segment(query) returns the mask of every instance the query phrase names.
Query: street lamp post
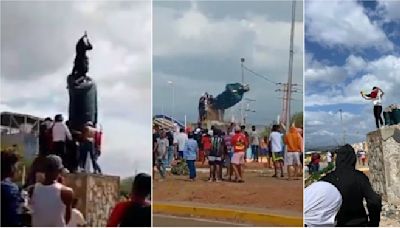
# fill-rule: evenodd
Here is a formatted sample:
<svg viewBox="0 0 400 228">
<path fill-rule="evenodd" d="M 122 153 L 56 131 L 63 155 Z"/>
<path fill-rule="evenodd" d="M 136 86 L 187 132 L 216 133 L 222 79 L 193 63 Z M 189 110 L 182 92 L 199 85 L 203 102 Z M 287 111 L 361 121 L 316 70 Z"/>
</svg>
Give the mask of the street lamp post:
<svg viewBox="0 0 400 228">
<path fill-rule="evenodd" d="M 168 81 L 168 84 L 171 85 L 172 89 L 172 112 L 171 114 L 173 114 L 170 116 L 174 118 L 174 110 L 175 112 L 174 108 L 175 104 L 174 91 L 174 85 L 173 81 Z"/>
</svg>

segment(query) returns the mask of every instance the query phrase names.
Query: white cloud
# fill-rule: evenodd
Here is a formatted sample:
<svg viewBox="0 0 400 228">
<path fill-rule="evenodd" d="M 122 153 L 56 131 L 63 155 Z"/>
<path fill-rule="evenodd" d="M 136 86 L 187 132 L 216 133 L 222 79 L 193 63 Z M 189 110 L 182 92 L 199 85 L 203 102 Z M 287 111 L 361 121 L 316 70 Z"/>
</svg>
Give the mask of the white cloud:
<svg viewBox="0 0 400 228">
<path fill-rule="evenodd" d="M 370 103 L 361 98 L 360 91 L 369 92 L 374 85 L 382 88 L 385 93 L 384 100 L 384 105 L 388 105 L 392 103 L 399 103 L 400 99 L 400 94 L 398 87 L 400 84 L 400 58 L 392 55 L 388 55 L 372 61 L 367 62 L 357 57 L 348 58 L 347 64 L 340 68 L 355 72 L 362 70 L 364 72 L 361 76 L 355 77 L 354 75 L 350 75 L 347 79 L 351 80 L 345 85 L 333 86 L 324 90 L 315 91 L 306 96 L 305 103 L 306 106 L 337 104 L 342 104 L 346 103 L 351 104 L 363 104 Z M 308 80 L 308 75 L 306 75 L 306 80 Z M 357 61 L 357 65 L 353 63 Z"/>
<path fill-rule="evenodd" d="M 361 5 L 355 1 L 342 1 L 338 0 L 330 1 L 307 1 L 305 5 L 305 21 L 307 30 L 306 33 L 307 38 L 329 48 L 338 48 L 336 47 L 354 50 L 352 49 L 374 48 L 381 51 L 389 51 L 393 49 L 393 44 L 388 39 L 385 34 L 379 26 L 369 19 Z"/>
<path fill-rule="evenodd" d="M 308 84 L 319 83 L 325 85 L 334 85 L 345 81 L 355 77 L 357 73 L 364 70 L 366 63 L 362 57 L 358 56 L 351 55 L 347 58 L 344 66 L 330 65 L 325 64 L 313 58 L 311 54 L 306 54 L 306 69 L 304 75 L 305 79 Z"/>
<path fill-rule="evenodd" d="M 221 19 L 208 18 L 205 13 L 192 6 L 188 11 L 180 11 L 170 8 L 158 7 L 154 7 L 154 32 L 153 36 L 154 42 L 154 55 L 164 57 L 207 56 L 223 58 L 227 56 L 236 56 L 239 58 L 246 55 L 246 62 L 265 69 L 270 68 L 275 68 L 277 64 L 282 64 L 282 58 L 287 62 L 289 55 L 289 46 L 290 22 L 276 21 L 269 21 L 263 16 L 250 14 L 246 17 L 241 19 L 237 18 L 225 17 Z M 303 22 L 295 22 L 295 55 L 301 62 L 303 57 Z"/>
<path fill-rule="evenodd" d="M 305 114 L 306 117 L 305 122 L 305 139 L 307 147 L 324 146 L 334 146 L 343 144 L 343 135 L 346 134 L 346 143 L 352 143 L 364 141 L 368 132 L 373 130 L 375 126 L 375 122 L 373 118 L 372 112 L 370 109 L 366 109 L 360 115 L 347 112 L 342 112 L 343 126 L 341 123 L 339 112 L 325 111 L 306 111 Z"/>
<path fill-rule="evenodd" d="M 400 13 L 399 15 L 400 9 L 400 2 L 396 1 L 378 0 L 378 9 L 380 9 L 382 14 L 387 22 L 394 20 L 399 20 L 400 18 Z"/>
</svg>

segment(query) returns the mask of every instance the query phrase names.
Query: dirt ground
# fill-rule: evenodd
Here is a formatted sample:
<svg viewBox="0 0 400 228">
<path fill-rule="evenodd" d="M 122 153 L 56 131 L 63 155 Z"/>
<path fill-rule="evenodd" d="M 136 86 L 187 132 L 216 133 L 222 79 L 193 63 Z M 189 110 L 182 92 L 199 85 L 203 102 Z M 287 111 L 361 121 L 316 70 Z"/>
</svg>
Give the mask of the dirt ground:
<svg viewBox="0 0 400 228">
<path fill-rule="evenodd" d="M 258 169 L 258 172 L 247 172 L 244 176 L 245 183 L 236 183 L 224 181 L 219 183 L 213 182 L 211 183 L 207 182 L 208 177 L 208 173 L 197 173 L 198 176 L 196 182 L 190 182 L 187 176 L 178 176 L 170 175 L 163 181 L 159 181 L 159 176 L 156 171 L 153 191 L 153 196 L 154 202 L 168 202 L 198 204 L 205 204 L 208 206 L 250 208 L 259 211 L 266 211 L 289 215 L 302 215 L 303 201 L 303 183 L 302 179 L 289 181 L 285 178 L 272 178 L 273 170 L 269 169 L 263 168 L 264 164 L 251 163 L 247 163 L 246 168 L 250 170 Z"/>
</svg>

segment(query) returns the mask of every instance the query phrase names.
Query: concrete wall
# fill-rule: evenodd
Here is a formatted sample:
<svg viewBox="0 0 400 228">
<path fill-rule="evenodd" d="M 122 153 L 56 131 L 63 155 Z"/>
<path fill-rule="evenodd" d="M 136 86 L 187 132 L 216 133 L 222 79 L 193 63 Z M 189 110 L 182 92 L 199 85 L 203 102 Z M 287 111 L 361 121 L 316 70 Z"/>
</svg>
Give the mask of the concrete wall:
<svg viewBox="0 0 400 228">
<path fill-rule="evenodd" d="M 112 209 L 119 200 L 120 178 L 115 176 L 98 175 L 92 174 L 78 173 L 76 174 L 67 174 L 65 179 L 66 181 L 66 185 L 74 189 L 75 195 L 79 200 L 79 203 L 77 207 L 84 215 L 88 226 L 97 227 L 105 227 Z"/>
<path fill-rule="evenodd" d="M 384 200 L 391 204 L 400 204 L 400 125 L 396 125 L 381 129 L 368 133 L 367 137 L 368 151 L 368 160 L 370 180 L 374 190 L 382 194 Z"/>
</svg>

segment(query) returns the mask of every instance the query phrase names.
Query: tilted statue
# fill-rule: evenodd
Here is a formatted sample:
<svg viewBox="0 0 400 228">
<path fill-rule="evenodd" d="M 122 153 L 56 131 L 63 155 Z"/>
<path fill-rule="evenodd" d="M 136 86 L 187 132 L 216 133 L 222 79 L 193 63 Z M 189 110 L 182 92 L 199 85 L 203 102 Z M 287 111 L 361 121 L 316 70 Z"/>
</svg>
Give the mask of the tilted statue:
<svg viewBox="0 0 400 228">
<path fill-rule="evenodd" d="M 250 90 L 248 85 L 243 85 L 240 83 L 232 83 L 226 85 L 225 90 L 220 94 L 214 98 L 212 95 L 203 96 L 199 101 L 199 118 L 200 122 L 206 120 L 216 120 L 223 121 L 224 111 L 229 108 L 234 106 L 242 100 L 244 94 Z"/>
</svg>

